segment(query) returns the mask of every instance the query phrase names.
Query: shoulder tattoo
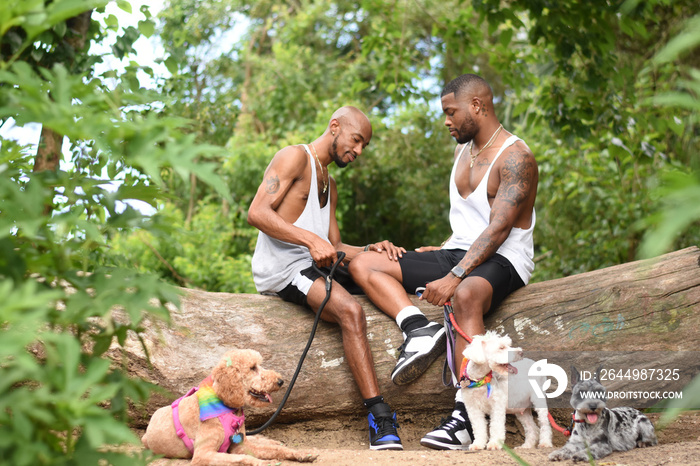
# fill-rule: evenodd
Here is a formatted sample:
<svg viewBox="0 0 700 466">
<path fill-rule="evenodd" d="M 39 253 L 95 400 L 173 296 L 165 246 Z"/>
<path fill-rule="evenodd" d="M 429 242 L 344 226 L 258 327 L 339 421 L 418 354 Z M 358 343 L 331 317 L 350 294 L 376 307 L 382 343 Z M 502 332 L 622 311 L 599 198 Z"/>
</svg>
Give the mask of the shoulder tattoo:
<svg viewBox="0 0 700 466">
<path fill-rule="evenodd" d="M 271 176 L 265 180 L 265 192 L 268 194 L 273 194 L 277 193 L 280 187 L 280 183 L 279 179 L 277 175 L 273 175 Z"/>
<path fill-rule="evenodd" d="M 517 207 L 527 200 L 533 185 L 537 169 L 533 158 L 526 152 L 516 150 L 511 152 L 504 162 L 503 173 L 501 181 L 503 193 L 503 199 L 510 204 Z"/>
</svg>

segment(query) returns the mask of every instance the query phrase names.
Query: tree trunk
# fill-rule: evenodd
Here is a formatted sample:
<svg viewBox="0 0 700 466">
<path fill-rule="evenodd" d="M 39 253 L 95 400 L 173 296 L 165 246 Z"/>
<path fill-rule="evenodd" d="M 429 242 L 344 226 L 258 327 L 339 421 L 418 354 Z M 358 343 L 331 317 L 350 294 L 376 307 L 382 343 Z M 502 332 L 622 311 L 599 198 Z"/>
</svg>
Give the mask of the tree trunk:
<svg viewBox="0 0 700 466">
<path fill-rule="evenodd" d="M 49 171 L 55 171 L 58 169 L 64 136 L 52 129 L 42 125 L 41 134 L 33 169 L 34 172 Z M 87 34 L 91 21 L 91 9 L 65 21 L 69 32 L 64 40 L 66 46 L 72 49 L 73 55 L 81 53 L 86 44 L 87 38 Z M 44 207 L 44 214 L 49 215 L 53 208 L 52 202 Z M 69 71 L 75 59 L 70 59 L 64 64 Z"/>
<path fill-rule="evenodd" d="M 649 351 L 696 351 L 700 346 L 700 249 L 692 247 L 649 260 L 633 262 L 592 272 L 529 285 L 508 296 L 500 308 L 486 317 L 486 328 L 509 334 L 516 344 L 528 352 L 562 352 L 642 350 Z M 167 404 L 203 379 L 225 351 L 234 347 L 255 349 L 263 355 L 265 366 L 280 371 L 288 384 L 309 336 L 314 314 L 276 297 L 183 290 L 181 310 L 171 309 L 172 326 L 152 322 L 142 336 L 148 349 L 153 366 L 149 367 L 137 340 L 133 337 L 127 344 L 130 371 L 173 393 L 153 397 L 135 424 L 143 426 L 157 407 Z M 338 327 L 321 322 L 296 384 L 278 420 L 286 421 L 361 412 L 361 398 L 348 368 Z M 453 403 L 454 390 L 443 386 L 441 379 L 443 358 L 439 358 L 415 383 L 400 387 L 393 384 L 390 377 L 402 339 L 401 333 L 394 321 L 379 311 L 361 295 L 358 300 L 366 311 L 369 338 L 382 394 L 390 405 L 404 416 L 417 407 L 416 400 L 420 399 L 420 409 L 446 412 Z M 431 320 L 442 321 L 443 309 L 411 298 Z M 265 410 L 249 410 L 247 414 L 251 426 L 265 421 L 274 410 L 275 406 Z"/>
<path fill-rule="evenodd" d="M 56 170 L 58 167 L 63 139 L 63 135 L 56 132 L 50 128 L 42 127 L 41 136 L 33 171 Z M 66 25 L 69 32 L 64 39 L 64 44 L 58 48 L 65 49 L 69 49 L 73 57 L 82 52 L 86 45 L 87 39 L 87 33 L 90 27 L 92 10 L 88 10 L 72 18 L 66 19 Z M 74 63 L 74 58 L 69 58 L 63 63 L 69 71 Z"/>
</svg>

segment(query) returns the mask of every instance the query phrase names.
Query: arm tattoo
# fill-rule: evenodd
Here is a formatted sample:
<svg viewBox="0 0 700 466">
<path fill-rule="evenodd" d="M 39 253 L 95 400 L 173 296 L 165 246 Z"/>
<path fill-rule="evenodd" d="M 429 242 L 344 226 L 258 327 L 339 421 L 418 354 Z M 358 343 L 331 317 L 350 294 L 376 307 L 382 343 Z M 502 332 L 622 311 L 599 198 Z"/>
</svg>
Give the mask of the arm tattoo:
<svg viewBox="0 0 700 466">
<path fill-rule="evenodd" d="M 490 235 L 483 237 L 479 237 L 472 245 L 469 249 L 468 254 L 465 255 L 463 262 L 467 262 L 461 265 L 467 270 L 467 273 L 471 273 L 472 270 L 487 260 L 496 252 L 499 247 Z"/>
<path fill-rule="evenodd" d="M 497 251 L 499 246 L 491 235 L 482 235 L 473 243 L 459 264 L 461 266 L 466 270 L 467 275 L 471 273 L 475 268 L 489 259 Z"/>
<path fill-rule="evenodd" d="M 501 186 L 499 190 L 502 195 L 501 199 L 514 207 L 518 207 L 527 200 L 532 188 L 532 182 L 536 169 L 534 162 L 525 152 L 515 150 L 511 152 L 505 161 L 502 173 Z"/>
<path fill-rule="evenodd" d="M 277 193 L 280 187 L 280 182 L 278 176 L 274 175 L 271 175 L 265 182 L 265 192 L 268 194 L 273 194 Z"/>
<path fill-rule="evenodd" d="M 509 153 L 501 173 L 501 183 L 496 196 L 515 209 L 527 202 L 530 192 L 534 187 L 534 182 L 537 176 L 537 169 L 533 158 L 528 153 L 516 150 Z M 491 233 L 483 232 L 471 246 L 460 263 L 468 273 L 491 257 L 498 249 L 502 243 Z M 493 209 L 491 215 L 490 224 L 502 224 L 507 223 L 508 209 Z"/>
</svg>

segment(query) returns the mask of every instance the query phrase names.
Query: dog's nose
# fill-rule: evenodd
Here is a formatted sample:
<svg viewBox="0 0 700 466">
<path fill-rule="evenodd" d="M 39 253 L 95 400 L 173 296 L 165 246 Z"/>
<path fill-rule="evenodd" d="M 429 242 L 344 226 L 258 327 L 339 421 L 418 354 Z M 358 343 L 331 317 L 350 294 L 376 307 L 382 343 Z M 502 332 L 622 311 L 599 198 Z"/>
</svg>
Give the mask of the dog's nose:
<svg viewBox="0 0 700 466">
<path fill-rule="evenodd" d="M 592 400 L 587 403 L 587 408 L 592 412 L 596 411 L 602 407 L 604 407 L 604 403 L 598 400 Z"/>
<path fill-rule="evenodd" d="M 281 379 L 278 379 L 277 384 L 280 387 L 282 387 L 284 383 L 285 382 Z"/>
</svg>

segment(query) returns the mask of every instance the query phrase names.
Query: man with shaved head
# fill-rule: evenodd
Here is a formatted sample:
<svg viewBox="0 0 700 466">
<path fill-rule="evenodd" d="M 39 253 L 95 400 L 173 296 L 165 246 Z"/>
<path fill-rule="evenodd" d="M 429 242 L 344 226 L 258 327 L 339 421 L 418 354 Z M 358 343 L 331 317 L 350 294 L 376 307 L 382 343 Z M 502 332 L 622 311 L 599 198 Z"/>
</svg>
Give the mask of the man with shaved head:
<svg viewBox="0 0 700 466">
<path fill-rule="evenodd" d="M 415 293 L 417 288 L 425 288 L 421 298 L 437 306 L 451 300 L 457 325 L 470 337 L 485 333 L 483 315 L 498 306 L 506 296 L 527 283 L 534 269 L 533 232 L 536 220 L 534 206 L 538 180 L 538 168 L 532 152 L 524 142 L 504 129 L 495 114 L 492 88 L 482 77 L 465 73 L 447 84 L 440 95 L 447 128 L 457 142 L 449 185 L 450 206 L 449 217 L 452 234 L 441 247 L 424 247 L 402 254 L 398 262 L 379 255 L 362 255 L 350 264 L 350 274 L 377 307 L 396 319 L 406 336 L 402 352 L 392 377 L 397 384 L 409 383 L 422 374 L 434 359 L 436 352 L 425 332 L 430 326 L 425 316 L 409 301 L 407 293 Z M 453 413 L 439 427 L 422 438 L 420 444 L 435 449 L 467 449 L 471 441 L 471 427 L 458 389 Z M 466 341 L 457 334 L 455 342 L 448 336 L 448 360 L 454 386 L 459 388 L 459 379 L 466 375 L 458 373 Z"/>
<path fill-rule="evenodd" d="M 334 112 L 323 134 L 311 143 L 288 146 L 276 153 L 266 170 L 261 184 L 249 208 L 248 223 L 260 230 L 252 261 L 253 277 L 257 290 L 262 293 L 275 293 L 284 299 L 316 311 L 326 297 L 325 280 L 312 266 L 313 261 L 327 274 L 338 257 L 337 250 L 346 253 L 344 263 L 351 263 L 360 254 L 382 256 L 394 262 L 404 250 L 385 240 L 362 247 L 342 243 L 335 213 L 338 197 L 336 183 L 329 174 L 328 167 L 333 161 L 338 167 L 344 167 L 358 158 L 369 143 L 372 136 L 372 126 L 366 115 L 354 106 L 344 106 Z M 397 433 L 396 416 L 381 396 L 367 335 L 365 315 L 362 306 L 350 295 L 363 293 L 351 280 L 345 264 L 336 270 L 330 297 L 321 314 L 323 320 L 340 324 L 345 357 L 369 412 L 370 448 L 374 450 L 403 450 L 402 444 Z"/>
</svg>

